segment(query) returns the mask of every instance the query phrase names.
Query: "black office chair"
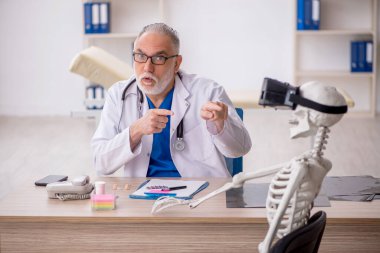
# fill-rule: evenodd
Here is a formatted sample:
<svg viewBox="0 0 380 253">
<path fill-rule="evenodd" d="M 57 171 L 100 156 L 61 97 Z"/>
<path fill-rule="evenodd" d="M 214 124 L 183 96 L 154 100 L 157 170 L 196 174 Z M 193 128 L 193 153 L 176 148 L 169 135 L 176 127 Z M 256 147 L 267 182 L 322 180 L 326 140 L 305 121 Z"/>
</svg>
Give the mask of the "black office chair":
<svg viewBox="0 0 380 253">
<path fill-rule="evenodd" d="M 277 241 L 270 250 L 270 253 L 317 253 L 319 248 L 320 243 L 324 232 L 326 221 L 326 214 L 323 210 L 316 213 L 309 219 L 308 224 L 290 233 Z"/>
</svg>

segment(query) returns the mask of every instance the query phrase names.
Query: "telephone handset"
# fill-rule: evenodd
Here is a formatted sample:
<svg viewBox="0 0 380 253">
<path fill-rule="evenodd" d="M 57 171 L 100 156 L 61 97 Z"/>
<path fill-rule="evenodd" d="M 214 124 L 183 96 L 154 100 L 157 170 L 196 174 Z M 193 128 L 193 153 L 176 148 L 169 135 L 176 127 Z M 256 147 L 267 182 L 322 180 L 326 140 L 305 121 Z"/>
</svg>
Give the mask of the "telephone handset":
<svg viewBox="0 0 380 253">
<path fill-rule="evenodd" d="M 61 200 L 76 199 L 89 199 L 91 193 L 93 189 L 93 185 L 90 182 L 89 176 L 80 176 L 75 178 L 71 181 L 57 182 L 47 184 L 46 188 L 48 193 L 48 198 L 57 198 Z"/>
</svg>

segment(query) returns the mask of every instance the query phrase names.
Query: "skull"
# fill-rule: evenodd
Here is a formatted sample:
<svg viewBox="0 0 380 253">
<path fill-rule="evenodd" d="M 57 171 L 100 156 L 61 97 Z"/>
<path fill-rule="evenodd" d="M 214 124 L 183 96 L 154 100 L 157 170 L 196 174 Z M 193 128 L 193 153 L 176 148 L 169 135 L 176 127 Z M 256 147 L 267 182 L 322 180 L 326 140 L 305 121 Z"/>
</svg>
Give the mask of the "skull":
<svg viewBox="0 0 380 253">
<path fill-rule="evenodd" d="M 329 127 L 333 125 L 339 121 L 343 116 L 343 114 L 332 114 L 324 113 L 308 108 L 298 105 L 293 115 L 291 122 L 296 123 L 296 126 L 290 129 L 290 134 L 291 138 L 305 137 L 315 135 L 318 128 L 323 126 L 325 127 Z M 320 82 L 316 81 L 312 81 L 304 84 L 300 87 L 300 95 L 305 98 L 324 105 L 333 106 L 343 106 L 347 104 L 343 96 L 339 93 L 335 87 L 326 85 Z"/>
</svg>

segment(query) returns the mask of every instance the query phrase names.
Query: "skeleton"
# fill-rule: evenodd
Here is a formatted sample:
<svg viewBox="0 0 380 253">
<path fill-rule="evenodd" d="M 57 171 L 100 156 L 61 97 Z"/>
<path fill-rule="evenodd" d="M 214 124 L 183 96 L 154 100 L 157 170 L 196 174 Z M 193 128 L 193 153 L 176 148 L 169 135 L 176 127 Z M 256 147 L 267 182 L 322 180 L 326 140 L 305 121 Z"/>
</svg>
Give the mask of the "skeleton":
<svg viewBox="0 0 380 253">
<path fill-rule="evenodd" d="M 269 225 L 269 229 L 263 242 L 260 243 L 259 248 L 260 253 L 264 253 L 268 252 L 275 237 L 281 238 L 292 231 L 305 225 L 308 221 L 315 197 L 318 195 L 323 179 L 332 166 L 331 162 L 323 157 L 323 151 L 326 147 L 329 130 L 329 128 L 340 120 L 344 114 L 332 114 L 324 113 L 304 107 L 298 106 L 294 114 L 295 118 L 290 122 L 297 125 L 291 129 L 291 138 L 314 136 L 314 144 L 312 149 L 294 158 L 289 162 L 277 165 L 255 172 L 242 172 L 234 176 L 231 181 L 220 188 L 198 199 L 192 200 L 181 200 L 170 197 L 161 197 L 153 204 L 152 213 L 157 213 L 169 207 L 177 205 L 187 205 L 191 208 L 195 208 L 204 201 L 218 194 L 226 191 L 232 188 L 241 188 L 246 181 L 276 173 L 271 182 L 266 202 L 267 218 Z M 324 85 L 318 82 L 310 82 L 300 86 L 300 95 L 305 98 L 323 105 L 332 106 L 346 106 L 345 98 L 333 87 Z"/>
</svg>

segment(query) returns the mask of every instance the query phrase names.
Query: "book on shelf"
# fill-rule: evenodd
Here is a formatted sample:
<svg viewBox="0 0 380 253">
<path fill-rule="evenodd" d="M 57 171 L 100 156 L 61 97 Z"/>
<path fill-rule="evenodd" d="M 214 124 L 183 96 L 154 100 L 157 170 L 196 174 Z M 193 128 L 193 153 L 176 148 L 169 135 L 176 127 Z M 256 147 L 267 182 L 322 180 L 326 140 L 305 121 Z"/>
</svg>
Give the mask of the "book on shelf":
<svg viewBox="0 0 380 253">
<path fill-rule="evenodd" d="M 373 42 L 371 41 L 366 41 L 366 45 L 365 47 L 366 53 L 365 51 L 366 56 L 365 63 L 365 71 L 368 72 L 372 72 L 373 70 Z"/>
<path fill-rule="evenodd" d="M 373 68 L 373 42 L 371 41 L 351 41 L 351 72 L 372 72 Z"/>
<path fill-rule="evenodd" d="M 93 33 L 92 20 L 92 3 L 84 3 L 84 24 L 85 28 L 84 30 L 86 34 Z"/>
<path fill-rule="evenodd" d="M 100 3 L 100 29 L 99 33 L 109 33 L 110 31 L 110 18 L 109 20 L 110 14 L 110 3 L 108 2 L 102 2 L 104 3 Z"/>
<path fill-rule="evenodd" d="M 109 33 L 110 31 L 110 4 L 111 3 L 102 1 L 98 2 L 91 2 L 93 1 L 84 3 L 84 24 L 85 28 L 84 30 L 86 34 L 103 33 Z"/>
<path fill-rule="evenodd" d="M 320 0 L 297 0 L 297 30 L 319 30 L 320 22 Z"/>
</svg>

